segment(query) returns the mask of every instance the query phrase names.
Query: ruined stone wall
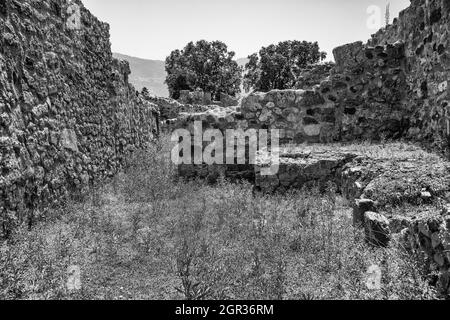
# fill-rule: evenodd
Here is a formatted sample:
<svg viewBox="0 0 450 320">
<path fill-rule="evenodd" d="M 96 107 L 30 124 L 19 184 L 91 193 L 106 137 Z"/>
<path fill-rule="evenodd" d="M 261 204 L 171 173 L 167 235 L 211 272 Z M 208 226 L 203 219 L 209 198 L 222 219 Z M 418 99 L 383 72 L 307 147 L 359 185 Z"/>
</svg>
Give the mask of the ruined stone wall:
<svg viewBox="0 0 450 320">
<path fill-rule="evenodd" d="M 305 77 L 309 74 L 314 75 L 310 82 L 305 78 L 297 84 L 306 90 L 276 90 L 266 93 L 253 93 L 243 98 L 238 108 L 229 108 L 229 112 L 198 114 L 192 117 L 182 117 L 181 126 L 185 128 L 187 122 L 201 118 L 205 125 L 220 129 L 280 129 L 281 143 L 290 143 L 345 142 L 366 140 L 371 141 L 405 138 L 425 144 L 441 151 L 450 150 L 450 110 L 448 105 L 450 90 L 448 86 L 450 65 L 449 54 L 450 5 L 448 0 L 413 0 L 410 7 L 403 11 L 393 25 L 379 31 L 367 44 L 356 42 L 338 47 L 333 52 L 336 64 L 332 69 L 315 70 L 315 66 L 305 72 Z"/>
<path fill-rule="evenodd" d="M 430 272 L 437 276 L 435 280 L 435 284 L 439 292 L 449 297 L 450 295 L 450 209 L 446 208 L 441 213 L 435 212 L 425 212 L 419 217 L 412 220 L 408 220 L 407 227 L 398 236 L 408 249 L 419 253 L 426 262 Z"/>
<path fill-rule="evenodd" d="M 84 190 L 95 181 L 116 173 L 122 165 L 126 156 L 138 148 L 144 147 L 158 132 L 155 115 L 157 111 L 154 105 L 141 99 L 128 81 L 130 71 L 128 63 L 112 59 L 109 37 L 109 26 L 99 21 L 85 9 L 80 1 L 52 0 L 31 1 L 0 0 L 0 213 L 1 235 L 5 235 L 16 224 L 25 221 L 31 222 L 48 206 L 58 202 L 68 194 Z"/>
<path fill-rule="evenodd" d="M 315 98 L 302 107 L 307 108 L 307 115 L 299 114 L 289 99 L 285 99 L 275 106 L 284 111 L 283 115 L 274 114 L 271 110 L 273 101 L 258 101 L 256 93 L 243 101 L 242 110 L 247 120 L 267 125 L 267 119 L 277 119 L 270 124 L 281 129 L 289 128 L 287 134 L 296 142 L 326 142 L 330 139 L 336 141 L 371 140 L 407 138 L 411 140 L 421 142 L 441 151 L 450 150 L 450 89 L 448 85 L 450 68 L 450 4 L 448 0 L 414 0 L 408 8 L 403 11 L 393 24 L 375 34 L 367 44 L 356 42 L 336 48 L 333 52 L 336 63 L 329 76 L 318 84 L 309 86 L 307 81 L 299 82 L 300 87 L 307 89 L 305 93 L 296 94 Z M 322 132 L 326 132 L 330 135 L 324 139 Z M 287 97 L 290 93 L 276 93 Z M 313 75 L 312 83 L 318 83 Z M 268 93 L 269 98 L 275 94 Z"/>
<path fill-rule="evenodd" d="M 279 129 L 280 144 L 329 143 L 337 141 L 376 140 L 383 137 L 392 138 L 399 138 L 408 117 L 401 103 L 404 96 L 405 77 L 401 65 L 401 45 L 384 47 L 373 53 L 383 56 L 385 63 L 390 67 L 380 67 L 378 59 L 367 59 L 365 55 L 375 49 L 365 48 L 360 42 L 336 49 L 335 53 L 338 63 L 332 75 L 310 90 L 275 90 L 265 93 L 256 92 L 244 97 L 237 108 L 216 108 L 206 112 L 181 114 L 177 121 L 172 124 L 173 128 L 186 128 L 192 131 L 192 124 L 196 121 L 202 122 L 204 130 L 210 128 L 222 130 L 224 137 L 226 129 Z M 200 176 L 205 176 L 206 172 L 205 168 L 183 166 L 182 175 L 195 176 L 196 171 Z M 360 60 L 355 65 L 348 62 L 354 62 L 354 56 L 360 56 Z M 246 172 L 248 168 L 243 166 L 244 175 L 250 177 Z M 217 168 L 211 168 L 215 174 Z M 222 172 L 228 172 L 227 168 Z"/>
<path fill-rule="evenodd" d="M 274 90 L 267 93 L 253 93 L 243 98 L 239 106 L 227 108 L 217 106 L 204 112 L 190 113 L 181 113 L 175 127 L 180 128 L 187 128 L 195 121 L 203 121 L 203 128 L 211 128 L 223 130 L 230 129 L 280 129 L 281 143 L 324 142 L 330 142 L 338 138 L 334 136 L 336 123 L 334 103 L 326 100 L 319 92 L 311 90 Z"/>
<path fill-rule="evenodd" d="M 414 141 L 424 142 L 434 148 L 448 151 L 450 147 L 450 90 L 448 86 L 450 66 L 449 32 L 450 28 L 450 5 L 448 0 L 419 1 L 415 0 L 411 4 L 392 25 L 380 31 L 366 44 L 358 42 L 341 46 L 333 51 L 336 63 L 329 76 L 317 85 L 314 69 L 305 71 L 305 76 L 312 72 L 311 87 L 306 78 L 298 84 L 305 92 L 297 91 L 295 95 L 305 97 L 295 101 L 290 97 L 291 91 L 263 94 L 254 94 L 242 101 L 242 112 L 252 128 L 254 125 L 275 127 L 285 131 L 287 140 L 295 143 L 304 142 L 317 142 L 390 139 L 407 138 Z M 326 69 L 319 73 L 323 77 L 327 75 Z M 273 96 L 283 96 L 279 101 Z M 261 96 L 269 96 L 267 100 Z"/>
<path fill-rule="evenodd" d="M 365 46 L 360 42 L 335 48 L 336 65 L 329 76 L 319 84 L 307 90 L 274 90 L 267 93 L 254 92 L 243 98 L 240 104 L 231 115 L 234 119 L 228 121 L 209 115 L 205 122 L 219 123 L 227 128 L 280 129 L 281 143 L 327 143 L 335 141 L 370 140 L 377 140 L 381 138 L 399 138 L 407 131 L 410 114 L 402 102 L 406 94 L 406 77 L 404 67 L 404 48 L 402 43 L 391 44 L 374 48 Z"/>
<path fill-rule="evenodd" d="M 362 140 L 378 140 L 384 138 L 400 138 L 408 127 L 409 112 L 404 107 L 403 103 L 406 93 L 406 82 L 404 52 L 404 45 L 400 42 L 374 47 L 364 45 L 361 41 L 336 48 L 333 52 L 336 62 L 336 66 L 329 80 L 321 83 L 320 92 L 329 99 L 335 102 L 338 121 L 339 139 L 343 141 Z"/>
<path fill-rule="evenodd" d="M 218 129 L 238 128 L 247 129 L 280 129 L 281 144 L 292 143 L 296 144 L 307 143 L 327 143 L 337 141 L 370 140 L 378 140 L 382 138 L 401 138 L 408 130 L 412 111 L 406 108 L 403 102 L 406 98 L 407 90 L 405 67 L 404 46 L 402 42 L 375 47 L 365 46 L 361 41 L 336 48 L 334 52 L 336 64 L 329 76 L 308 90 L 275 90 L 265 93 L 254 92 L 243 98 L 238 108 L 229 108 L 230 112 L 225 117 L 220 113 L 216 115 L 213 111 L 204 116 L 204 122 Z M 201 118 L 200 113 L 196 117 L 181 118 L 183 121 Z"/>
<path fill-rule="evenodd" d="M 448 83 L 450 76 L 450 0 L 411 0 L 411 6 L 400 13 L 399 18 L 395 20 L 393 24 L 375 34 L 368 44 L 373 46 L 400 41 L 405 42 L 405 65 L 407 88 L 404 102 L 405 108 L 411 114 L 408 135 L 412 139 L 425 142 L 433 147 L 449 151 L 450 147 L 450 90 Z"/>
<path fill-rule="evenodd" d="M 246 122 L 246 126 L 250 128 L 265 129 L 279 129 L 280 133 L 281 143 L 330 142 L 336 139 L 336 115 L 334 102 L 323 97 L 318 91 L 310 90 L 276 90 L 266 93 L 254 93 L 243 99 L 240 110 Z"/>
<path fill-rule="evenodd" d="M 324 80 L 330 76 L 330 71 L 334 68 L 335 64 L 332 62 L 327 62 L 325 63 L 319 63 L 308 66 L 302 71 L 297 79 L 295 86 L 296 89 L 309 90 L 318 85 Z"/>
<path fill-rule="evenodd" d="M 192 92 L 188 90 L 181 90 L 180 92 L 180 96 L 178 100 L 181 104 L 198 105 L 209 105 L 213 104 L 211 92 L 204 92 L 201 90 L 197 90 Z"/>
<path fill-rule="evenodd" d="M 178 100 L 179 103 L 185 105 L 206 106 L 210 106 L 215 105 L 223 107 L 231 107 L 239 105 L 239 98 L 237 97 L 228 95 L 224 93 L 220 93 L 219 97 L 220 101 L 214 101 L 210 92 L 205 92 L 199 89 L 192 92 L 188 90 L 180 90 L 180 96 Z"/>
<path fill-rule="evenodd" d="M 144 96 L 145 100 L 149 101 L 157 106 L 160 114 L 160 120 L 164 122 L 164 121 L 176 119 L 180 116 L 181 113 L 190 113 L 205 112 L 217 106 L 214 106 L 183 104 L 174 99 L 154 96 L 147 95 L 149 96 Z"/>
<path fill-rule="evenodd" d="M 279 129 L 280 144 L 286 144 L 317 143 L 322 142 L 327 143 L 339 139 L 339 125 L 336 117 L 337 113 L 335 103 L 325 97 L 317 90 L 275 90 L 267 93 L 253 93 L 243 98 L 240 105 L 235 108 L 224 108 L 218 106 L 205 112 L 191 113 L 181 113 L 176 122 L 171 124 L 171 130 L 182 128 L 188 130 L 194 137 L 194 122 L 201 123 L 203 131 L 210 129 L 217 129 L 221 131 L 224 138 L 224 148 L 226 144 L 227 129 L 235 129 L 249 132 L 250 129 L 266 129 L 270 139 L 270 129 Z M 210 166 L 206 165 L 186 165 L 180 166 L 179 175 L 190 177 L 217 177 L 218 172 L 230 178 L 246 178 L 254 181 L 254 169 L 249 160 L 253 156 L 248 153 L 246 157 L 246 163 L 231 165 Z M 247 153 L 251 151 L 246 140 Z"/>
</svg>

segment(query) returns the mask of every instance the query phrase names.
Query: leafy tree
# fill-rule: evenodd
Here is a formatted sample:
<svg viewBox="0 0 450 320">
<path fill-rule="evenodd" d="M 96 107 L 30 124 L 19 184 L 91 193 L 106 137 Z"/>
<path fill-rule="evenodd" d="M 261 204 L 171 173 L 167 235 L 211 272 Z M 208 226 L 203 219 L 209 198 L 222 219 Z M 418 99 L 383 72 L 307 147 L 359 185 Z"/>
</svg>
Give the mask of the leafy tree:
<svg viewBox="0 0 450 320">
<path fill-rule="evenodd" d="M 223 42 L 217 41 L 210 42 L 202 40 L 195 43 L 191 42 L 182 50 L 175 50 L 171 52 L 170 56 L 166 58 L 166 66 L 167 75 L 166 82 L 169 88 L 170 96 L 175 99 L 179 98 L 181 90 L 186 90 L 193 91 L 199 88 L 206 92 L 210 92 L 213 98 L 218 100 L 221 92 L 233 96 L 240 92 L 240 87 L 242 80 L 242 68 L 233 60 L 235 53 L 228 50 L 227 46 Z"/>
<path fill-rule="evenodd" d="M 307 66 L 321 61 L 326 58 L 326 52 L 321 52 L 317 42 L 297 41 L 285 41 L 275 45 L 271 45 L 263 48 L 259 51 L 259 55 L 256 53 L 248 57 L 250 61 L 245 65 L 246 72 L 244 79 L 244 88 L 248 91 L 252 88 L 258 91 L 265 92 L 276 89 L 280 90 L 293 88 L 302 70 Z"/>
</svg>

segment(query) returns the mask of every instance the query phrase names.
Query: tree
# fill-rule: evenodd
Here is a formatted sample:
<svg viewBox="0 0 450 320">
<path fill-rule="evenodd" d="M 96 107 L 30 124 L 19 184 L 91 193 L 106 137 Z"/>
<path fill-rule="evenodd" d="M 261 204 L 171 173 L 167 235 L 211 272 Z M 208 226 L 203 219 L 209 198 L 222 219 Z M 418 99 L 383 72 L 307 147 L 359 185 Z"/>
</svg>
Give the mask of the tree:
<svg viewBox="0 0 450 320">
<path fill-rule="evenodd" d="M 233 60 L 235 53 L 228 50 L 227 46 L 223 42 L 217 41 L 210 42 L 202 40 L 195 43 L 189 42 L 183 50 L 175 50 L 171 52 L 170 56 L 166 58 L 166 64 L 165 66 L 167 74 L 166 82 L 169 88 L 170 96 L 175 99 L 179 98 L 181 90 L 186 90 L 193 91 L 199 88 L 206 92 L 210 92 L 213 99 L 219 100 L 221 92 L 233 96 L 240 92 L 240 87 L 242 79 L 242 68 Z"/>
<path fill-rule="evenodd" d="M 150 94 L 150 93 L 147 87 L 143 87 L 142 92 L 141 90 L 142 95 L 147 96 L 151 95 Z"/>
<path fill-rule="evenodd" d="M 277 89 L 281 90 L 293 88 L 302 70 L 307 66 L 321 61 L 326 58 L 326 52 L 321 52 L 317 42 L 297 41 L 285 41 L 275 45 L 271 45 L 263 48 L 259 51 L 259 55 L 256 53 L 248 57 L 249 61 L 245 67 L 246 73 L 244 77 L 244 88 L 248 91 L 252 88 L 258 91 L 266 92 L 272 90 Z"/>
<path fill-rule="evenodd" d="M 387 27 L 390 23 L 390 3 L 388 3 L 386 7 L 385 16 L 385 24 Z"/>
</svg>

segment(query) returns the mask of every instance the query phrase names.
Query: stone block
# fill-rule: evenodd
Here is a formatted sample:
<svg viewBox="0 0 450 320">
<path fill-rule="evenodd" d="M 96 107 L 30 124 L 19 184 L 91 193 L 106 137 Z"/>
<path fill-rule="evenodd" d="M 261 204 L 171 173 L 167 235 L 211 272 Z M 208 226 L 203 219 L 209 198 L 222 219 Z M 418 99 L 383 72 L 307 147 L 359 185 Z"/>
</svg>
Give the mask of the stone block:
<svg viewBox="0 0 450 320">
<path fill-rule="evenodd" d="M 384 216 L 380 214 L 373 212 L 366 212 L 364 215 L 364 225 L 366 237 L 366 241 L 373 246 L 386 247 L 388 246 L 391 239 L 389 224 L 389 220 Z"/>
<path fill-rule="evenodd" d="M 375 201 L 368 199 L 357 199 L 353 207 L 353 225 L 356 227 L 365 225 L 364 224 L 364 216 L 366 212 L 376 212 L 377 210 Z"/>
</svg>

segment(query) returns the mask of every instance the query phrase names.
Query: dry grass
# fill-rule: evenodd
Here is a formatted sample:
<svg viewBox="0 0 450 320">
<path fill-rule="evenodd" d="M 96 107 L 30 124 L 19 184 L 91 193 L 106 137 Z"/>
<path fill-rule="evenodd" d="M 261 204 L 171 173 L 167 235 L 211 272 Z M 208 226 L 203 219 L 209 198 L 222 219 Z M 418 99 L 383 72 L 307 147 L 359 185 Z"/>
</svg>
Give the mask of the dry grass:
<svg viewBox="0 0 450 320">
<path fill-rule="evenodd" d="M 249 183 L 231 183 L 221 180 L 215 187 L 200 181 L 175 181 L 174 169 L 168 160 L 167 151 L 162 145 L 137 156 L 132 160 L 125 174 L 118 176 L 114 182 L 82 202 L 69 204 L 53 219 L 43 222 L 32 231 L 20 230 L 0 249 L 0 299 L 432 299 L 436 297 L 434 290 L 428 285 L 421 266 L 407 253 L 399 247 L 375 249 L 365 244 L 362 232 L 351 227 L 350 208 L 334 191 L 332 185 L 324 195 L 312 189 L 274 196 L 254 194 Z M 78 265 L 81 270 L 82 290 L 69 292 L 66 285 L 68 266 Z M 378 291 L 367 288 L 367 270 L 373 264 L 382 269 L 381 287 Z"/>
</svg>

